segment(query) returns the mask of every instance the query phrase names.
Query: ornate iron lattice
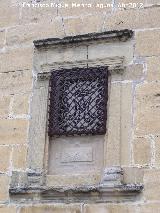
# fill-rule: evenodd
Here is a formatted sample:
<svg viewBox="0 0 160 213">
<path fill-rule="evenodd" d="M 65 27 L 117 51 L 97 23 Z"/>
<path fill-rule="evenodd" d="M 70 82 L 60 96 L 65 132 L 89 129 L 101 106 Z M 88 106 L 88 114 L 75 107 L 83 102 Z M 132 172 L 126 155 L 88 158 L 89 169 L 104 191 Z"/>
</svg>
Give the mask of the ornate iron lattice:
<svg viewBox="0 0 160 213">
<path fill-rule="evenodd" d="M 48 130 L 49 136 L 60 135 L 85 135 L 92 134 L 90 135 L 101 134 L 105 134 L 106 130 L 107 109 L 108 87 L 108 73 L 106 67 L 96 67 L 92 68 L 78 68 L 58 70 L 52 72 L 50 80 L 49 117 L 49 125 Z"/>
</svg>

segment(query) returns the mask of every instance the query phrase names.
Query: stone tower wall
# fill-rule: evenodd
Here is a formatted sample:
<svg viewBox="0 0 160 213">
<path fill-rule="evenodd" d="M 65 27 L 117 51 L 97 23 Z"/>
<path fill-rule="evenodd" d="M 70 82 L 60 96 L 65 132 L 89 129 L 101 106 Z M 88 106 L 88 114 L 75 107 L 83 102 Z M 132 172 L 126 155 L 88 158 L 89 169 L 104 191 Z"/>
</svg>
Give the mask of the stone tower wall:
<svg viewBox="0 0 160 213">
<path fill-rule="evenodd" d="M 160 0 L 105 0 L 97 1 L 93 0 L 83 2 L 86 4 L 108 3 L 108 8 L 102 8 L 96 7 L 88 8 L 87 5 L 79 7 L 65 8 L 47 7 L 37 8 L 27 5 L 30 1 L 26 0 L 24 5 L 23 0 L 1 0 L 0 3 L 0 213 L 48 213 L 52 212 L 59 213 L 122 213 L 145 213 L 160 212 Z M 127 68 L 130 74 L 122 83 L 132 92 L 126 94 L 126 100 L 132 97 L 132 104 L 131 108 L 132 116 L 132 126 L 130 127 L 129 144 L 129 153 L 127 148 L 122 167 L 123 166 L 125 173 L 126 182 L 133 182 L 133 176 L 136 182 L 140 182 L 144 184 L 144 189 L 140 198 L 133 202 L 125 203 L 83 204 L 60 204 L 48 203 L 40 204 L 35 202 L 29 203 L 18 204 L 11 202 L 9 194 L 9 185 L 13 170 L 25 171 L 28 145 L 27 137 L 30 114 L 29 106 L 32 99 L 32 65 L 34 45 L 33 47 L 33 40 L 49 38 L 50 37 L 61 38 L 67 36 L 112 30 L 119 30 L 123 29 L 130 29 L 134 31 L 134 51 L 133 60 Z M 129 5 L 124 9 L 120 9 L 115 6 L 120 3 Z M 43 0 L 38 3 L 49 3 L 49 0 Z M 72 4 L 72 0 L 66 0 L 65 3 Z M 136 4 L 136 8 L 130 8 L 134 3 Z M 23 3 L 23 6 L 17 6 L 17 3 Z M 75 0 L 74 3 L 79 3 L 83 1 Z M 56 4 L 56 0 L 52 1 Z"/>
</svg>

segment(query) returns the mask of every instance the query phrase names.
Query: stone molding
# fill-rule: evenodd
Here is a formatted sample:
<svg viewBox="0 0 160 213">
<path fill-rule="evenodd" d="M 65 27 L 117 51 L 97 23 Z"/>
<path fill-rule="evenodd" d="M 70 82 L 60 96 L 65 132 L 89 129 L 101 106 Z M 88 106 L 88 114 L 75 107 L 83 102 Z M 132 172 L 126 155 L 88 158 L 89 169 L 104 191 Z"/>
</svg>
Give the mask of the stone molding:
<svg viewBox="0 0 160 213">
<path fill-rule="evenodd" d="M 43 64 L 41 67 L 43 71 L 43 72 L 38 73 L 37 76 L 38 80 L 48 80 L 50 76 L 50 72 L 52 69 L 52 71 L 57 69 L 70 68 L 78 67 L 81 68 L 85 67 L 86 68 L 87 66 L 90 67 L 107 66 L 110 73 L 114 73 L 113 72 L 121 74 L 120 73 L 125 69 L 124 64 L 124 57 L 120 57 L 116 56 L 118 57 L 109 57 L 98 60 L 91 60 L 77 61 L 73 63 L 74 62 L 66 62 L 50 64 Z"/>
<path fill-rule="evenodd" d="M 140 184 L 128 184 L 124 185 L 103 187 L 99 185 L 100 186 L 89 186 L 70 188 L 56 188 L 38 187 L 18 188 L 14 189 L 10 188 L 10 194 L 13 201 L 19 203 L 23 203 L 24 199 L 30 201 L 34 200 L 36 202 L 40 203 L 50 201 L 54 202 L 71 203 L 77 203 L 81 202 L 86 203 L 94 203 L 115 202 L 121 202 L 134 201 L 142 190 L 143 186 Z M 36 196 L 36 201 L 35 199 Z"/>
<path fill-rule="evenodd" d="M 113 180 L 112 184 L 105 183 L 109 180 L 105 177 L 105 181 L 97 185 L 84 185 L 80 186 L 62 187 L 47 187 L 41 182 L 42 178 L 41 174 L 30 173 L 14 172 L 11 183 L 9 193 L 10 191 L 11 198 L 14 202 L 21 203 L 25 200 L 32 201 L 36 196 L 36 201 L 39 202 L 54 201 L 52 202 L 76 203 L 80 202 L 89 203 L 113 202 L 126 201 L 131 201 L 136 199 L 136 198 L 143 189 L 143 184 L 126 184 L 115 182 L 116 178 L 110 176 L 109 181 Z M 107 173 L 113 175 L 122 173 L 122 169 L 113 168 L 109 168 L 111 170 L 107 169 Z"/>
<path fill-rule="evenodd" d="M 118 185 L 122 183 L 123 179 L 123 171 L 121 167 L 116 167 L 117 166 L 113 167 L 109 167 L 104 169 L 104 171 L 101 183 L 102 183 L 103 186 L 111 185 L 109 186 L 117 184 Z"/>
<path fill-rule="evenodd" d="M 36 40 L 33 42 L 35 47 L 37 48 L 41 48 L 46 47 L 58 45 L 65 45 L 77 43 L 88 42 L 100 40 L 104 40 L 109 42 L 110 41 L 112 40 L 117 41 L 126 41 L 133 36 L 133 31 L 131 30 L 126 29 L 117 31 L 119 30 L 110 31 L 99 33 L 91 33 L 82 35 L 72 36 L 65 37 L 61 39 L 59 38 L 52 38 L 40 40 Z"/>
</svg>

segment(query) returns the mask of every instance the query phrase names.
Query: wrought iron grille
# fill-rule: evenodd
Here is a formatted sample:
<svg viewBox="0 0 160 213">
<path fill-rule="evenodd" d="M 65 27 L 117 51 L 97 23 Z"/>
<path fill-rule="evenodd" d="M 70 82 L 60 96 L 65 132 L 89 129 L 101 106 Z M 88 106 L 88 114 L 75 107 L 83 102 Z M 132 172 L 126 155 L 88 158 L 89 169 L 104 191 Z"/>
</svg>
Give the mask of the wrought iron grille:
<svg viewBox="0 0 160 213">
<path fill-rule="evenodd" d="M 106 130 L 107 109 L 108 87 L 108 73 L 106 67 L 95 67 L 93 68 L 79 68 L 67 69 L 52 71 L 50 81 L 50 87 L 49 110 L 49 123 L 48 130 L 49 136 L 60 135 L 85 135 L 92 134 L 90 135 L 101 134 L 105 134 Z"/>
</svg>

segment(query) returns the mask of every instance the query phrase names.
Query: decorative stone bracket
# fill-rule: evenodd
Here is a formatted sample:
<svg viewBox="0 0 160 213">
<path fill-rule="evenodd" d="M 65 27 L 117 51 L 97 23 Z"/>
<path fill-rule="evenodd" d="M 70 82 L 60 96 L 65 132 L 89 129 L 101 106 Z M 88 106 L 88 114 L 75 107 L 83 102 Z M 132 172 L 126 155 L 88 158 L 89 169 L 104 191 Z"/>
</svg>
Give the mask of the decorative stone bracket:
<svg viewBox="0 0 160 213">
<path fill-rule="evenodd" d="M 143 185 L 139 184 L 125 184 L 123 180 L 123 171 L 121 168 L 121 157 L 123 153 L 121 146 L 126 146 L 124 138 L 126 138 L 126 132 L 121 133 L 121 128 L 124 117 L 123 112 L 123 103 L 125 96 L 123 92 L 127 89 L 118 81 L 123 75 L 125 68 L 133 58 L 133 44 L 131 40 L 133 32 L 129 30 L 123 30 L 121 31 L 113 31 L 101 33 L 96 33 L 71 37 L 66 37 L 62 39 L 47 39 L 34 41 L 35 49 L 33 69 L 34 73 L 34 85 L 31 109 L 31 117 L 29 129 L 29 146 L 27 163 L 28 167 L 26 172 L 13 171 L 12 175 L 12 179 L 10 187 L 10 194 L 12 199 L 17 202 L 23 202 L 24 197 L 30 200 L 35 200 L 38 202 L 46 201 L 65 202 L 95 202 L 126 201 L 135 199 L 143 189 Z M 87 183 L 79 183 L 74 184 L 74 180 L 76 180 L 77 176 L 67 176 L 71 180 L 67 186 L 63 183 L 63 179 L 61 175 L 48 175 L 47 171 L 48 161 L 48 150 L 49 140 L 46 134 L 47 114 L 48 92 L 48 87 L 51 70 L 63 68 L 82 67 L 88 66 L 107 66 L 110 73 L 110 90 L 108 108 L 108 117 L 107 124 L 108 132 L 105 138 L 104 147 L 104 172 L 100 173 L 99 181 L 90 183 L 90 177 L 86 175 L 84 178 Z M 58 185 L 59 178 L 63 186 Z M 51 184 L 48 183 L 51 178 Z"/>
</svg>

